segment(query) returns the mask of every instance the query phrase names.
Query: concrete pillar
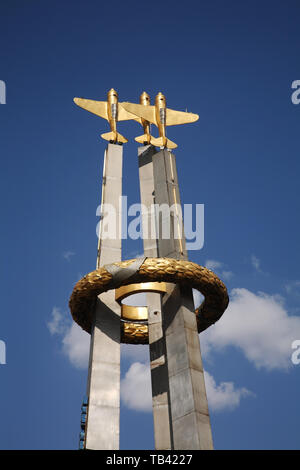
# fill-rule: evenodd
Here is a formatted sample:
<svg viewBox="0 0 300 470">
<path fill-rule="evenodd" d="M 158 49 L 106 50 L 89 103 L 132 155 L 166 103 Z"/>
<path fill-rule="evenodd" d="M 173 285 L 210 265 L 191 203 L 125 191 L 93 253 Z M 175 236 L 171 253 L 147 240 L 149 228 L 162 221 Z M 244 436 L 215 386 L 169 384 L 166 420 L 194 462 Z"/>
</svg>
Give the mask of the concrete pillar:
<svg viewBox="0 0 300 470">
<path fill-rule="evenodd" d="M 165 342 L 169 388 L 170 424 L 171 431 L 172 449 L 180 450 L 191 449 L 212 449 L 213 445 L 201 356 L 199 339 L 194 311 L 194 303 L 191 289 L 168 284 L 168 293 L 163 297 L 162 306 L 163 342 Z M 171 207 L 174 203 L 180 205 L 180 199 L 175 158 L 174 154 L 166 150 L 161 150 L 153 156 L 154 191 L 156 204 L 166 204 Z M 169 239 L 163 239 L 161 231 L 158 235 L 158 257 L 172 257 L 178 259 L 187 259 L 184 234 L 182 239 L 176 239 L 175 235 L 178 225 L 182 224 L 180 211 L 175 210 L 170 219 L 175 223 L 171 229 Z"/>
<path fill-rule="evenodd" d="M 171 449 L 171 435 L 169 405 L 169 395 L 168 372 L 166 360 L 165 342 L 163 336 L 161 310 L 162 312 L 161 294 L 153 293 L 147 293 L 149 342 L 150 362 L 152 389 L 152 396 L 154 427 L 155 450 Z M 147 216 L 143 215 L 143 231 L 144 254 L 149 257 L 158 257 L 158 245 L 156 237 L 151 239 L 151 229 L 154 221 L 149 214 L 150 208 L 154 203 L 154 179 L 152 158 L 156 151 L 155 147 L 150 145 L 138 148 L 141 203 L 147 208 Z M 144 233 L 147 226 L 150 233 Z"/>
<path fill-rule="evenodd" d="M 115 293 L 113 289 L 100 295 L 97 300 L 91 337 L 90 356 L 87 390 L 89 401 L 86 432 L 86 449 L 92 449 L 119 450 L 120 408 L 120 318 L 121 310 L 119 305 L 115 300 Z M 100 266 L 121 260 L 121 215 L 119 205 L 119 199 L 122 194 L 122 169 L 123 147 L 115 144 L 108 144 L 104 159 L 102 193 L 102 204 L 111 204 L 115 209 L 117 217 L 116 226 L 116 238 L 102 238 L 109 220 L 108 215 L 104 213 L 100 226 L 100 241 L 98 247 L 98 253 L 97 264 Z"/>
</svg>

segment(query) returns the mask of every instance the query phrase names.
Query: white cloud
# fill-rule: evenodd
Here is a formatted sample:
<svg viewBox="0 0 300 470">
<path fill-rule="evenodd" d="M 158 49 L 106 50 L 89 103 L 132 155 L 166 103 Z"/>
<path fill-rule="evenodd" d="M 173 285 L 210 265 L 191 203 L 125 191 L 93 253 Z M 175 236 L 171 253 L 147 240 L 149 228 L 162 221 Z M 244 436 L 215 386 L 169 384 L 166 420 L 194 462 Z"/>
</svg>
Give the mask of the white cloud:
<svg viewBox="0 0 300 470">
<path fill-rule="evenodd" d="M 275 295 L 269 295 L 261 292 L 256 294 L 244 288 L 236 288 L 231 291 L 229 306 L 222 317 L 217 323 L 201 334 L 201 346 L 203 352 L 208 354 L 215 350 L 221 350 L 226 347 L 231 346 L 239 348 L 250 362 L 254 363 L 257 368 L 276 369 L 288 369 L 291 365 L 291 344 L 294 339 L 300 337 L 300 316 L 289 316 L 284 306 L 282 297 Z"/>
<path fill-rule="evenodd" d="M 147 304 L 146 294 L 144 293 L 135 293 L 137 294 L 133 294 L 125 298 L 122 302 L 123 303 L 127 305 L 136 306 L 146 306 Z"/>
<path fill-rule="evenodd" d="M 73 365 L 78 368 L 87 368 L 88 366 L 89 353 L 90 343 L 90 335 L 81 328 L 77 323 L 73 322 L 71 326 L 66 333 L 62 341 L 63 345 L 63 350 Z"/>
<path fill-rule="evenodd" d="M 232 271 L 224 269 L 225 267 L 224 263 L 214 260 L 207 260 L 205 263 L 205 267 L 206 267 L 212 271 L 213 271 L 219 276 L 223 279 L 227 281 L 231 279 L 232 278 L 234 274 Z"/>
<path fill-rule="evenodd" d="M 69 262 L 71 258 L 71 257 L 75 255 L 75 253 L 71 251 L 64 251 L 62 255 L 64 259 L 65 259 Z"/>
<path fill-rule="evenodd" d="M 152 411 L 152 401 L 151 382 L 150 367 L 149 363 L 134 362 L 130 367 L 121 381 L 121 398 L 127 408 L 139 411 L 148 412 Z"/>
<path fill-rule="evenodd" d="M 289 294 L 293 294 L 300 295 L 300 280 L 293 280 L 295 281 L 290 281 L 286 283 L 285 288 L 286 292 Z"/>
<path fill-rule="evenodd" d="M 192 289 L 193 296 L 195 309 L 199 307 L 202 302 L 204 298 L 204 296 L 196 289 Z"/>
<path fill-rule="evenodd" d="M 250 396 L 250 395 L 254 396 L 254 394 L 245 388 L 235 388 L 234 383 L 232 382 L 221 382 L 218 386 L 215 380 L 212 375 L 205 371 L 204 373 L 207 396 L 209 406 L 211 410 L 216 411 L 230 411 L 236 408 L 240 405 L 240 401 L 242 397 Z"/>
<path fill-rule="evenodd" d="M 64 313 L 63 314 L 59 308 L 54 307 L 51 314 L 51 320 L 47 324 L 49 330 L 52 335 L 56 334 L 60 336 L 63 346 L 62 351 L 68 358 L 73 365 L 78 368 L 86 368 L 88 364 L 89 351 L 90 339 L 90 335 L 83 330 Z"/>
<path fill-rule="evenodd" d="M 64 314 L 63 314 L 59 308 L 55 307 L 52 310 L 51 315 L 51 319 L 47 324 L 47 326 L 51 334 L 51 335 L 56 334 L 62 334 L 66 331 L 67 327 L 67 321 Z"/>
<path fill-rule="evenodd" d="M 207 260 L 205 264 L 205 266 L 209 269 L 213 271 L 213 270 L 217 270 L 221 268 L 222 267 L 222 263 L 215 260 Z"/>
<path fill-rule="evenodd" d="M 233 276 L 234 275 L 232 271 L 228 271 L 224 270 L 221 273 L 222 280 L 223 279 L 227 281 L 230 280 Z"/>
<path fill-rule="evenodd" d="M 261 272 L 260 264 L 260 260 L 254 255 L 252 255 L 251 258 L 251 263 L 255 270 L 259 272 Z"/>
<path fill-rule="evenodd" d="M 152 412 L 151 380 L 149 363 L 144 363 L 136 362 L 131 365 L 121 383 L 121 398 L 126 407 L 137 411 Z M 207 396 L 210 409 L 214 411 L 230 411 L 236 408 L 240 405 L 241 398 L 255 394 L 244 388 L 235 388 L 234 382 L 221 382 L 218 386 L 212 375 L 205 371 L 205 380 Z"/>
</svg>

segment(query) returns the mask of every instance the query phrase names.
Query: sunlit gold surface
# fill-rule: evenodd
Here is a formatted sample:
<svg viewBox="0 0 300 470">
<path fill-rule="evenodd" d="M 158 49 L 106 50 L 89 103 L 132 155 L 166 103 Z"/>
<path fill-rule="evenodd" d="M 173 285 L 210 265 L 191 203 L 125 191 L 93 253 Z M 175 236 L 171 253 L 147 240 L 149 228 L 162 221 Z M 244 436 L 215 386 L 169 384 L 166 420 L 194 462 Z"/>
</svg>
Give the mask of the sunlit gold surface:
<svg viewBox="0 0 300 470">
<path fill-rule="evenodd" d="M 140 104 L 148 106 L 149 104 L 150 106 L 150 95 L 146 92 L 144 91 L 140 96 Z"/>
<path fill-rule="evenodd" d="M 121 311 L 121 318 L 135 321 L 142 320 L 147 320 L 148 318 L 148 308 L 144 306 L 145 307 L 137 306 L 132 306 L 124 304 L 122 304 Z"/>
<path fill-rule="evenodd" d="M 137 271 L 130 277 L 130 281 L 125 281 L 124 285 L 147 282 L 163 282 L 178 283 L 183 286 L 197 289 L 204 295 L 205 299 L 195 313 L 199 332 L 204 330 L 219 319 L 227 308 L 229 300 L 226 286 L 212 271 L 193 262 L 168 258 L 146 258 Z M 75 284 L 69 303 L 70 309 L 74 320 L 85 330 L 90 333 L 92 323 L 95 301 L 98 295 L 106 291 L 119 288 L 123 283 L 114 281 L 111 273 L 104 266 L 88 274 Z M 148 331 L 145 325 L 130 321 L 128 327 L 122 326 L 122 341 L 143 344 L 148 341 Z M 124 269 L 136 260 L 128 260 L 112 264 Z"/>
<path fill-rule="evenodd" d="M 196 114 L 173 110 L 166 107 L 166 98 L 160 91 L 155 98 L 155 106 L 146 106 L 144 104 L 137 104 L 126 102 L 121 103 L 124 109 L 146 121 L 153 123 L 158 127 L 159 133 L 159 138 L 151 137 L 151 144 L 161 147 L 166 147 L 170 149 L 176 148 L 177 144 L 166 138 L 166 126 L 178 125 L 197 121 L 200 117 Z"/>
<path fill-rule="evenodd" d="M 136 116 L 125 110 L 118 102 L 118 95 L 116 91 L 112 88 L 107 94 L 107 101 L 99 101 L 91 100 L 80 98 L 74 98 L 74 102 L 80 107 L 107 120 L 110 124 L 111 132 L 105 133 L 101 135 L 102 138 L 111 142 L 125 143 L 129 141 L 117 132 L 117 122 L 125 120 L 137 120 Z"/>
<path fill-rule="evenodd" d="M 148 344 L 148 325 L 143 323 L 121 322 L 121 342 L 129 344 Z"/>
<path fill-rule="evenodd" d="M 136 141 L 143 144 L 151 144 L 152 137 L 150 133 L 150 122 L 147 120 L 141 117 L 140 119 L 140 123 L 142 124 L 144 130 L 144 134 L 135 138 Z M 140 104 L 144 106 L 150 106 L 150 98 L 149 94 L 144 91 L 140 96 Z"/>
<path fill-rule="evenodd" d="M 116 301 L 120 302 L 125 298 L 130 295 L 140 293 L 147 292 L 151 292 L 164 293 L 167 291 L 166 288 L 166 284 L 163 282 L 148 282 L 146 283 L 139 283 L 122 286 L 115 290 L 115 297 Z"/>
</svg>

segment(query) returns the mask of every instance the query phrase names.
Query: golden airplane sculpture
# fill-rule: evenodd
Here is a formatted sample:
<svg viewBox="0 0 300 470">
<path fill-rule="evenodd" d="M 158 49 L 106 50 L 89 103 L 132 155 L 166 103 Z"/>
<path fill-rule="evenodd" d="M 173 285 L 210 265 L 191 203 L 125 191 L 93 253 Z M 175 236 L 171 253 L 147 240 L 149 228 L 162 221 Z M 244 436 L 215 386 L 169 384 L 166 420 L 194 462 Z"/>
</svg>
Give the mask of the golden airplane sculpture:
<svg viewBox="0 0 300 470">
<path fill-rule="evenodd" d="M 137 104 L 126 102 L 121 103 L 122 107 L 127 111 L 141 118 L 145 133 L 145 134 L 134 139 L 138 142 L 143 143 L 147 142 L 160 147 L 166 147 L 170 149 L 176 148 L 177 144 L 173 142 L 166 137 L 166 126 L 177 125 L 198 121 L 199 117 L 197 114 L 173 110 L 166 107 L 166 101 L 165 97 L 161 92 L 157 94 L 154 107 L 150 105 L 150 96 L 145 92 L 141 95 L 140 102 L 142 104 Z M 155 138 L 150 135 L 149 128 L 149 123 L 153 123 L 158 127 L 159 133 L 159 137 Z"/>
<path fill-rule="evenodd" d="M 143 127 L 144 131 L 144 135 L 135 138 L 136 141 L 140 143 L 147 144 L 151 144 L 151 140 L 153 140 L 153 138 L 150 133 L 150 123 L 149 121 L 142 118 L 137 118 L 137 119 Z M 141 95 L 140 98 L 140 104 L 144 106 L 149 106 L 150 104 L 150 98 L 149 94 L 144 91 Z"/>
<path fill-rule="evenodd" d="M 111 142 L 125 143 L 129 141 L 117 132 L 117 122 L 125 120 L 137 120 L 136 116 L 127 111 L 119 104 L 118 99 L 118 95 L 116 91 L 112 88 L 107 94 L 107 101 L 98 101 L 80 98 L 74 98 L 75 103 L 82 108 L 107 120 L 110 124 L 111 132 L 105 133 L 101 135 L 102 138 Z"/>
<path fill-rule="evenodd" d="M 197 114 L 173 110 L 166 107 L 166 100 L 164 95 L 160 93 L 156 96 L 155 105 L 150 106 L 150 96 L 144 91 L 140 97 L 140 104 L 126 102 L 118 103 L 118 93 L 112 88 L 108 93 L 106 102 L 83 99 L 84 98 L 74 98 L 74 102 L 79 106 L 103 118 L 108 120 L 112 131 L 101 135 L 102 138 L 111 142 L 125 143 L 129 141 L 117 132 L 117 122 L 124 120 L 136 120 L 143 126 L 144 134 L 135 138 L 137 142 L 145 144 L 150 144 L 164 148 L 174 149 L 178 145 L 166 137 L 166 126 L 176 125 L 194 122 L 200 118 Z M 153 137 L 150 132 L 150 122 L 158 126 L 159 134 L 158 138 Z"/>
</svg>

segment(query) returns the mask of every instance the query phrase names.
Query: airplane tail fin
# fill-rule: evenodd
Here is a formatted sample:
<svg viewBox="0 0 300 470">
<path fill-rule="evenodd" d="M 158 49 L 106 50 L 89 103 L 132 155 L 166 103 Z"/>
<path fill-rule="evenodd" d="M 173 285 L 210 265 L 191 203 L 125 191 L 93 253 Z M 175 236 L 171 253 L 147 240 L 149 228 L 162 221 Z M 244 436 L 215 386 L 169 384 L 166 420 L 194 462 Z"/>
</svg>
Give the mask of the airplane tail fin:
<svg viewBox="0 0 300 470">
<path fill-rule="evenodd" d="M 125 137 L 120 134 L 116 132 L 109 132 L 107 133 L 101 134 L 101 137 L 106 140 L 109 141 L 123 143 L 127 143 L 128 141 Z"/>
<path fill-rule="evenodd" d="M 151 140 L 151 144 L 159 147 L 163 147 L 164 145 L 164 141 L 163 137 L 155 138 L 152 137 Z M 177 144 L 168 139 L 165 140 L 167 141 L 166 146 L 167 148 L 172 149 L 177 148 Z"/>
<path fill-rule="evenodd" d="M 136 137 L 135 140 L 136 142 L 144 144 L 145 143 L 149 144 L 149 143 L 152 143 L 152 139 L 153 139 L 150 135 L 150 142 L 149 141 L 149 136 L 147 134 L 143 134 L 143 135 Z"/>
</svg>

